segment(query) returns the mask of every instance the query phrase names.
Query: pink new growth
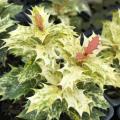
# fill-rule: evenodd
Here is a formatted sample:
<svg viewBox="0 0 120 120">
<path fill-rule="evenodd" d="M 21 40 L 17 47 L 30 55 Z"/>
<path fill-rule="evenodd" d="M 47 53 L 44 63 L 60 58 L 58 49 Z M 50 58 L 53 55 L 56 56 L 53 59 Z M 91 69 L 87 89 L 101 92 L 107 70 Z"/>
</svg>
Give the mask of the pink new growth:
<svg viewBox="0 0 120 120">
<path fill-rule="evenodd" d="M 76 58 L 78 62 L 80 62 L 87 58 L 89 54 L 92 54 L 95 49 L 97 49 L 98 46 L 100 41 L 99 38 L 99 36 L 95 36 L 95 38 L 94 36 L 90 42 L 89 42 L 87 47 L 85 47 L 83 52 L 81 54 L 80 52 L 76 53 Z"/>
</svg>

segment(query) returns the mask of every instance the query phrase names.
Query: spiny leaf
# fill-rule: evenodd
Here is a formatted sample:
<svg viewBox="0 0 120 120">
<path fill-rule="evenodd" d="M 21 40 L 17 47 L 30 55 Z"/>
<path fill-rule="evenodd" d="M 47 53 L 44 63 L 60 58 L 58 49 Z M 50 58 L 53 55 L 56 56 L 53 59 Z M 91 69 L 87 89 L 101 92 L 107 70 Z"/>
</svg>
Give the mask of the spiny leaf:
<svg viewBox="0 0 120 120">
<path fill-rule="evenodd" d="M 76 53 L 76 58 L 78 62 L 82 61 L 88 57 L 88 55 L 93 53 L 93 51 L 97 49 L 100 41 L 98 36 L 94 36 L 96 37 L 93 37 L 91 41 L 89 42 L 87 47 L 85 47 L 83 52 L 81 54 L 80 52 Z"/>
<path fill-rule="evenodd" d="M 13 25 L 13 21 L 11 20 L 10 19 L 10 18 L 8 14 L 6 17 L 2 19 L 0 16 L 0 33 L 5 32 L 7 28 L 8 28 Z"/>
<path fill-rule="evenodd" d="M 90 13 L 90 10 L 88 5 L 87 2 L 86 2 L 82 0 L 73 0 L 75 1 L 71 0 L 62 0 L 64 1 L 56 0 L 50 0 L 48 1 L 52 1 L 52 5 L 53 9 L 56 14 L 61 15 L 68 14 L 69 16 L 69 14 L 73 15 L 77 13 L 75 12 L 88 11 L 86 12 Z M 79 4 L 80 3 L 82 4 Z"/>
<path fill-rule="evenodd" d="M 30 63 L 26 64 L 23 70 L 23 72 L 22 70 L 18 76 L 19 77 L 18 80 L 20 83 L 25 83 L 23 82 L 29 81 L 37 77 L 38 76 L 39 76 L 40 71 L 41 73 L 41 69 L 39 67 L 36 63 L 32 63 L 30 60 Z"/>
<path fill-rule="evenodd" d="M 59 97 L 61 93 L 61 89 L 60 91 L 59 87 L 55 86 L 49 86 L 45 85 L 44 88 L 43 88 L 39 90 L 35 89 L 37 90 L 33 90 L 35 91 L 35 95 L 29 98 L 30 102 L 30 105 L 27 112 L 31 112 L 31 111 L 39 109 L 37 110 L 41 111 L 50 111 L 48 110 L 52 108 L 51 107 L 55 100 L 60 99 L 62 98 Z"/>
<path fill-rule="evenodd" d="M 13 69 L 8 73 L 7 73 L 0 78 L 0 92 L 1 90 L 0 95 L 4 96 L 3 97 L 2 100 L 5 99 L 20 99 L 20 97 L 26 95 L 30 90 L 31 92 L 31 89 L 39 85 L 40 83 L 41 85 L 40 81 L 41 79 L 39 76 L 37 79 L 36 75 L 33 76 L 34 75 L 30 73 L 28 74 L 29 76 L 25 77 L 24 76 L 29 72 L 26 68 L 29 66 L 25 66 L 27 67 L 23 69 L 24 68 L 16 68 L 12 67 L 11 69 Z M 29 79 L 28 81 L 25 79 Z M 25 69 L 27 71 L 24 71 Z M 29 75 L 33 75 L 31 76 Z M 20 82 L 22 81 L 22 83 Z M 34 68 L 33 69 L 34 71 Z M 24 75 L 23 73 L 24 72 Z M 22 77 L 22 80 L 21 79 Z"/>
<path fill-rule="evenodd" d="M 96 37 L 93 37 L 91 41 L 89 42 L 88 46 L 84 48 L 84 52 L 86 52 L 83 54 L 88 54 L 86 55 L 91 54 L 92 54 L 94 50 L 96 50 L 98 47 L 100 41 L 98 36 L 94 36 Z"/>
<path fill-rule="evenodd" d="M 68 104 L 68 108 L 72 107 L 78 112 L 81 117 L 84 111 L 85 112 L 86 112 L 90 114 L 90 111 L 89 104 L 92 102 L 91 99 L 87 98 L 87 96 L 85 96 L 82 90 L 78 90 L 77 88 L 74 88 L 74 90 L 72 90 L 68 88 L 64 91 L 64 95 L 63 93 L 65 100 L 66 100 Z"/>
<path fill-rule="evenodd" d="M 103 26 L 102 37 L 102 45 L 104 46 L 103 51 L 101 55 L 101 57 L 105 57 L 103 58 L 107 61 L 105 62 L 111 63 L 114 58 L 118 58 L 119 60 L 120 56 L 120 45 L 119 47 L 120 43 L 120 39 L 119 41 L 120 35 L 120 24 L 119 26 L 120 22 L 120 10 L 119 10 L 113 13 L 113 20 L 111 22 L 109 21 L 104 22 Z M 109 57 L 108 55 L 109 53 Z"/>
<path fill-rule="evenodd" d="M 6 0 L 0 0 L 0 17 L 4 18 L 5 17 L 6 17 L 9 13 L 10 17 L 14 18 L 16 14 L 20 12 L 22 10 L 22 6 L 17 5 L 13 4 L 8 4 L 8 1 Z"/>
</svg>

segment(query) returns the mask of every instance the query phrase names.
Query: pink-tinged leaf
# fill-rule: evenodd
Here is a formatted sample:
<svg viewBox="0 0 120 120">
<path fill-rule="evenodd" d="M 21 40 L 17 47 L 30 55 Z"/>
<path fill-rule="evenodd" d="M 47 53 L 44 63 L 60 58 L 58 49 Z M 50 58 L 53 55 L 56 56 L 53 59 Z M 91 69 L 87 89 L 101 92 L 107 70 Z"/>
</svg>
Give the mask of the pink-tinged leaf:
<svg viewBox="0 0 120 120">
<path fill-rule="evenodd" d="M 99 36 L 95 36 L 95 38 L 94 36 L 90 42 L 89 42 L 88 46 L 84 48 L 84 53 L 85 55 L 92 54 L 95 49 L 97 49 L 98 46 L 100 41 L 99 38 Z"/>
<path fill-rule="evenodd" d="M 35 20 L 36 24 L 39 29 L 39 30 L 43 31 L 44 29 L 42 16 L 40 14 L 36 14 L 35 16 Z"/>
<path fill-rule="evenodd" d="M 80 52 L 76 53 L 76 58 L 78 62 L 84 61 L 88 56 L 90 54 L 92 54 L 95 49 L 97 49 L 100 41 L 99 38 L 99 36 L 95 36 L 95 38 L 94 36 L 90 42 L 89 42 L 87 47 L 85 47 L 83 52 L 81 54 Z"/>
<path fill-rule="evenodd" d="M 78 62 L 80 62 L 84 60 L 87 56 L 86 56 L 82 53 L 78 52 L 77 54 L 76 52 L 76 58 Z"/>
</svg>

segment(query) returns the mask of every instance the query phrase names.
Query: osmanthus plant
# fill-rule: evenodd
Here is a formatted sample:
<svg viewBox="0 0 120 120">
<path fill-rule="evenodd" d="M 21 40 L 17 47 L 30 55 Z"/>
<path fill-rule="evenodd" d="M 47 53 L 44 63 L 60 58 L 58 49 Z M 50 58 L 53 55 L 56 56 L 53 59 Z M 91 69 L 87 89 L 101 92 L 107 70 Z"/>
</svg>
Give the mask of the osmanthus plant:
<svg viewBox="0 0 120 120">
<path fill-rule="evenodd" d="M 81 13 L 83 11 L 87 12 L 90 16 L 91 14 L 91 13 L 90 9 L 88 5 L 88 1 L 82 0 L 61 0 L 63 1 L 59 0 L 47 0 L 51 2 L 51 3 L 44 4 L 43 2 L 43 5 L 48 9 L 49 9 L 50 14 L 52 15 L 56 15 L 57 17 L 58 18 L 63 22 L 66 24 L 69 24 L 67 25 L 72 24 L 70 23 L 74 21 L 73 20 L 75 21 L 77 18 L 76 18 L 78 13 Z M 74 19 L 72 20 L 71 21 L 71 17 Z M 79 19 L 80 21 L 80 18 Z"/>
<path fill-rule="evenodd" d="M 8 0 L 0 0 L 0 47 L 1 47 L 3 43 L 2 39 L 5 38 L 6 38 L 7 35 L 6 35 L 8 32 L 8 28 L 12 27 L 13 25 L 14 27 L 15 22 L 12 21 L 11 18 L 15 18 L 14 17 L 16 13 L 17 15 L 18 11 L 19 13 L 22 7 L 17 5 L 12 4 L 8 4 L 7 1 Z M 4 49 L 0 49 L 0 63 L 5 64 L 6 56 L 6 50 Z"/>
<path fill-rule="evenodd" d="M 34 96 L 28 97 L 28 101 L 23 112 L 18 116 L 28 120 L 48 120 L 55 119 L 59 120 L 60 114 L 65 111 L 73 120 L 99 120 L 99 117 L 105 115 L 98 109 L 100 108 L 105 109 L 109 107 L 109 105 L 103 96 L 104 89 L 104 85 L 112 85 L 116 87 L 120 87 L 119 77 L 119 73 L 114 71 L 114 70 L 99 54 L 104 46 L 100 43 L 102 41 L 100 36 L 94 34 L 88 38 L 84 37 L 84 41 L 83 46 L 80 46 L 79 36 L 74 31 L 74 27 L 68 26 L 63 23 L 58 24 L 54 24 L 49 21 L 49 14 L 44 8 L 40 6 L 41 7 L 34 7 L 29 17 L 31 18 L 32 22 L 31 26 L 26 26 L 18 25 L 17 29 L 11 32 L 10 31 L 10 36 L 8 39 L 4 39 L 5 45 L 2 47 L 7 47 L 9 52 L 17 56 L 21 56 L 25 64 L 25 67 L 15 67 L 11 66 L 11 71 L 3 75 L 0 79 L 0 95 L 3 95 L 2 100 L 6 99 L 10 99 L 19 100 L 21 96 L 26 95 L 30 90 L 34 91 Z"/>
<path fill-rule="evenodd" d="M 120 31 L 119 33 L 120 29 L 120 10 L 117 11 L 119 12 L 114 12 L 113 15 L 112 21 L 105 21 L 103 25 L 102 38 L 102 44 L 104 47 L 101 53 L 101 56 L 104 60 L 105 58 L 105 61 L 110 63 L 114 58 L 120 59 Z"/>
<path fill-rule="evenodd" d="M 56 0 L 48 0 L 52 2 L 52 4 L 53 12 L 58 15 L 74 15 L 78 13 L 76 12 L 82 12 L 80 11 L 84 10 L 90 13 L 90 11 L 89 7 L 87 3 L 87 1 L 81 0 L 74 0 L 76 1 L 70 0 L 62 0 L 64 1 Z"/>
<path fill-rule="evenodd" d="M 94 5 L 94 3 L 97 8 L 99 8 L 96 6 L 100 6 L 103 5 L 105 1 L 101 0 L 61 0 L 63 1 L 59 0 L 48 0 L 48 1 L 44 3 L 43 1 L 41 4 L 46 7 L 45 8 L 49 10 L 49 12 L 52 17 L 49 18 L 54 19 L 58 19 L 55 21 L 59 22 L 61 21 L 67 25 L 75 26 L 75 31 L 76 31 L 79 33 L 82 29 L 86 30 L 85 29 L 89 28 L 90 24 L 93 24 L 98 27 L 97 28 L 101 25 L 98 23 L 101 23 L 102 24 L 100 19 L 103 15 L 103 12 L 102 15 L 97 15 L 99 16 L 101 16 L 94 19 L 98 19 L 97 21 L 93 19 L 91 20 L 90 18 L 89 24 L 84 23 L 84 20 L 79 16 L 86 16 L 82 18 L 85 18 L 85 21 L 88 21 L 91 15 L 91 17 L 93 16 L 92 13 L 93 12 L 89 5 L 90 4 Z M 108 4 L 110 2 L 109 0 Z"/>
<path fill-rule="evenodd" d="M 3 44 L 2 38 L 6 37 L 5 36 L 5 32 L 8 32 L 5 30 L 13 25 L 13 21 L 10 21 L 9 16 L 10 15 L 7 16 L 3 18 L 0 17 L 0 48 Z M 0 63 L 5 64 L 6 57 L 5 53 L 6 55 L 6 50 L 5 49 L 1 49 L 0 52 Z"/>
<path fill-rule="evenodd" d="M 9 14 L 11 18 L 12 16 L 12 18 L 18 13 L 19 13 L 22 8 L 23 7 L 15 4 L 8 4 L 7 0 L 0 0 L 0 16 L 3 17 L 7 17 L 5 16 Z"/>
<path fill-rule="evenodd" d="M 8 10 L 8 6 L 7 1 L 0 0 L 0 47 L 1 47 L 3 43 L 2 38 L 6 37 L 5 36 L 5 32 L 7 32 L 7 30 L 5 30 L 13 25 L 13 21 L 10 20 L 10 15 L 7 14 L 6 16 L 6 12 L 5 12 L 7 8 Z M 6 56 L 6 54 L 5 56 L 6 52 L 3 48 L 1 51 L 0 49 L 0 63 L 5 64 Z"/>
<path fill-rule="evenodd" d="M 70 16 L 69 15 L 73 16 L 71 15 L 76 15 L 76 14 L 81 12 L 84 11 L 89 12 L 87 13 L 91 14 L 91 12 L 88 4 L 91 3 L 102 3 L 102 0 L 85 0 L 87 1 L 81 0 L 73 0 L 75 1 L 71 0 L 61 0 L 63 1 L 57 0 L 47 0 L 52 2 L 52 8 L 53 12 L 52 10 L 53 13 L 58 15 L 59 16 L 66 15 Z"/>
<path fill-rule="evenodd" d="M 0 40 L 1 40 L 1 36 L 3 35 L 1 35 L 3 32 L 7 32 L 7 28 L 11 27 L 14 23 L 10 18 L 11 17 L 13 17 L 16 13 L 20 11 L 21 7 L 16 5 L 10 4 L 7 3 L 7 0 L 0 0 Z M 12 12 L 10 11 L 15 10 Z M 12 10 L 10 9 L 13 8 Z M 17 12 L 16 10 L 17 8 Z"/>
</svg>

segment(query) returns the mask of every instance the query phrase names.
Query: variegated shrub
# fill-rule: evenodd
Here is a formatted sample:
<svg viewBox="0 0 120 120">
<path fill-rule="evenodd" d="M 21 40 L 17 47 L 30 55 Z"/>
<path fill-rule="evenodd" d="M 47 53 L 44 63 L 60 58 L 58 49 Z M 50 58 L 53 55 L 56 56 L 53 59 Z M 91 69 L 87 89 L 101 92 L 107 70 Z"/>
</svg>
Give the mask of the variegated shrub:
<svg viewBox="0 0 120 120">
<path fill-rule="evenodd" d="M 10 18 L 12 17 L 13 18 L 17 12 L 18 13 L 21 9 L 22 7 L 17 5 L 9 4 L 8 5 L 7 0 L 0 0 L 0 48 L 3 44 L 3 43 L 2 39 L 6 37 L 8 35 L 6 35 L 8 32 L 8 28 L 9 28 L 15 24 L 15 22 L 13 22 Z M 6 56 L 6 49 L 0 49 L 0 63 L 5 64 Z"/>
<path fill-rule="evenodd" d="M 65 111 L 74 120 L 99 120 L 99 117 L 105 115 L 98 109 L 100 108 L 105 109 L 109 107 L 109 105 L 103 96 L 104 89 L 104 85 L 112 85 L 116 87 L 120 87 L 119 72 L 114 71 L 115 68 L 111 67 L 109 62 L 106 62 L 106 56 L 102 58 L 103 49 L 106 49 L 106 43 L 112 43 L 111 40 L 112 37 L 103 35 L 107 39 L 104 39 L 98 35 L 93 34 L 92 36 L 88 38 L 84 37 L 84 41 L 83 46 L 80 46 L 79 36 L 74 31 L 74 27 L 68 26 L 63 23 L 58 24 L 54 24 L 49 21 L 49 15 L 47 11 L 42 7 L 34 7 L 31 13 L 33 14 L 29 16 L 33 22 L 28 26 L 24 26 L 18 25 L 17 29 L 11 32 L 10 33 L 10 38 L 4 39 L 5 45 L 2 47 L 7 47 L 9 52 L 17 56 L 22 56 L 25 66 L 17 68 L 11 67 L 11 71 L 0 78 L 0 93 L 3 97 L 2 100 L 7 99 L 11 99 L 18 100 L 21 96 L 26 95 L 29 91 L 33 90 L 35 95 L 28 97 L 28 101 L 23 112 L 18 116 L 30 120 L 48 120 L 55 119 L 59 120 L 60 114 Z M 117 26 L 116 28 L 118 33 L 119 28 L 118 23 L 120 23 L 120 19 L 115 17 L 112 23 Z M 119 34 L 115 33 L 115 38 L 118 42 Z M 118 22 L 115 24 L 114 21 Z M 111 57 L 112 52 L 109 56 Z"/>
</svg>

